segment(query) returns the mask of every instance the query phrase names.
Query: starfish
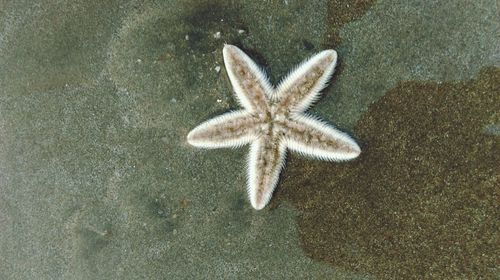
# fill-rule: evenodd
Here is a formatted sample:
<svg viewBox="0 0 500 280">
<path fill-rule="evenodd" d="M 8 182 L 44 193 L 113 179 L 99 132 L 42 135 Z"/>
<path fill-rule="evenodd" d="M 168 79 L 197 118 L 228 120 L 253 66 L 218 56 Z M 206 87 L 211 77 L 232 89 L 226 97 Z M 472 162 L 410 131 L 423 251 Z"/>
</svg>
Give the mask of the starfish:
<svg viewBox="0 0 500 280">
<path fill-rule="evenodd" d="M 271 85 L 265 74 L 254 61 L 234 45 L 225 45 L 223 49 L 224 63 L 238 102 L 245 109 L 227 113 L 204 122 L 192 130 L 187 137 L 188 143 L 194 146 L 204 148 L 239 147 L 251 143 L 248 161 L 248 193 L 251 204 L 257 210 L 264 208 L 270 200 L 285 162 L 286 149 L 318 159 L 332 161 L 341 161 L 356 158 L 361 152 L 360 148 L 353 139 L 346 134 L 317 119 L 304 113 L 320 96 L 320 91 L 324 88 L 334 71 L 338 54 L 333 50 L 322 51 L 302 63 L 275 87 Z"/>
</svg>

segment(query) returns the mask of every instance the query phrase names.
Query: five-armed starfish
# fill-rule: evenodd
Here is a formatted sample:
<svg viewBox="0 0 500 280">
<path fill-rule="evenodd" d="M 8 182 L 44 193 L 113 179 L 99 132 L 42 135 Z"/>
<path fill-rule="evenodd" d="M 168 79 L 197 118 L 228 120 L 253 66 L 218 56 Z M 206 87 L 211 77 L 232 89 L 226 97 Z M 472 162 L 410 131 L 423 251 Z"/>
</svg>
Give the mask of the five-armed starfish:
<svg viewBox="0 0 500 280">
<path fill-rule="evenodd" d="M 356 158 L 360 153 L 360 147 L 348 135 L 304 113 L 319 96 L 333 72 L 337 61 L 337 53 L 333 50 L 325 50 L 305 61 L 288 75 L 276 88 L 272 87 L 263 71 L 240 49 L 232 45 L 225 45 L 223 52 L 225 66 L 237 98 L 244 110 L 227 113 L 202 123 L 188 134 L 187 139 L 191 145 L 204 148 L 238 147 L 251 142 L 248 164 L 248 192 L 251 204 L 256 209 L 262 209 L 268 203 L 277 184 L 280 172 L 284 164 L 287 148 L 298 153 L 324 160 L 338 161 Z"/>
</svg>

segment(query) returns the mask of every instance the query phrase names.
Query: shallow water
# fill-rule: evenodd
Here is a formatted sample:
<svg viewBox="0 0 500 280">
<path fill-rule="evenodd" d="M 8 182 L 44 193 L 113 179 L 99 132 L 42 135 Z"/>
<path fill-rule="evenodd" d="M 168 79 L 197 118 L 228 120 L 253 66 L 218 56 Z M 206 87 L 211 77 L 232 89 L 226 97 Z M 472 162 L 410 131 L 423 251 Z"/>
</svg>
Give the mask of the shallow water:
<svg viewBox="0 0 500 280">
<path fill-rule="evenodd" d="M 22 1 L 0 1 L 0 279 L 289 279 L 498 278 L 495 250 L 498 239 L 498 166 L 500 151 L 498 132 L 500 106 L 500 35 L 496 1 L 408 1 L 396 4 L 392 1 L 224 1 Z M 354 136 L 362 146 L 362 156 L 353 162 L 335 163 L 316 161 L 291 154 L 271 204 L 261 212 L 252 209 L 246 197 L 246 148 L 218 150 L 198 150 L 185 143 L 186 134 L 200 122 L 237 107 L 221 56 L 224 42 L 239 45 L 266 70 L 275 84 L 301 61 L 320 50 L 332 48 L 338 51 L 340 64 L 321 100 L 309 111 Z"/>
</svg>

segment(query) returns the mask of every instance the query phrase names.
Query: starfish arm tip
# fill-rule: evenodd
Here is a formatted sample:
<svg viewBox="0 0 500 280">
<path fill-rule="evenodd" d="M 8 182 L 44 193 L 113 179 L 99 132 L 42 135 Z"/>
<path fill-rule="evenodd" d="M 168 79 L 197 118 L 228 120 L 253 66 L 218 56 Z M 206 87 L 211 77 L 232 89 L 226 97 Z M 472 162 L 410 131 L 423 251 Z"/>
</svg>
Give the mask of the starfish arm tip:
<svg viewBox="0 0 500 280">
<path fill-rule="evenodd" d="M 223 55 L 224 59 L 226 59 L 228 55 L 228 53 L 230 50 L 230 49 L 234 48 L 234 45 L 228 44 L 224 44 L 223 51 Z"/>
<path fill-rule="evenodd" d="M 213 148 L 237 148 L 249 143 L 255 138 L 255 134 L 252 128 L 254 125 L 254 120 L 244 109 L 239 111 L 229 112 L 206 121 L 199 125 L 189 132 L 186 138 L 188 143 L 196 147 L 212 149 Z"/>
<path fill-rule="evenodd" d="M 250 112 L 261 111 L 267 110 L 268 106 L 268 100 L 272 95 L 273 89 L 264 70 L 257 65 L 249 56 L 236 46 L 228 44 L 224 46 L 223 51 L 224 64 L 230 81 L 233 87 L 234 92 L 239 104 Z"/>
<path fill-rule="evenodd" d="M 333 161 L 344 161 L 351 160 L 359 156 L 362 151 L 356 141 L 347 134 L 320 120 L 315 117 L 304 114 L 294 115 L 293 120 L 289 121 L 289 126 L 294 127 L 294 131 L 290 130 L 289 134 L 287 134 L 285 142 L 288 148 L 303 155 L 322 160 Z"/>
<path fill-rule="evenodd" d="M 273 95 L 273 100 L 278 101 L 282 106 L 290 108 L 290 111 L 300 113 L 305 111 L 316 102 L 320 95 L 322 90 L 327 86 L 328 82 L 333 74 L 337 61 L 337 52 L 332 49 L 328 49 L 320 52 L 305 60 L 293 70 L 281 81 Z"/>
<path fill-rule="evenodd" d="M 332 49 L 329 49 L 324 51 L 327 55 L 329 55 L 333 56 L 334 59 L 338 58 L 337 57 L 337 53 L 336 51 Z"/>
<path fill-rule="evenodd" d="M 195 147 L 202 148 L 209 148 L 209 147 L 202 138 L 200 138 L 198 134 L 199 134 L 200 128 L 198 127 L 190 131 L 186 137 L 187 143 Z"/>
<path fill-rule="evenodd" d="M 261 210 L 265 207 L 267 203 L 258 202 L 252 199 L 251 198 L 251 203 L 252 207 L 256 210 Z"/>
<path fill-rule="evenodd" d="M 269 145 L 269 139 L 266 140 L 260 139 L 252 143 L 248 159 L 248 185 L 247 190 L 250 202 L 253 208 L 257 210 L 263 209 L 269 202 L 278 183 L 280 173 L 283 168 L 286 156 L 286 146 L 283 142 L 277 147 L 273 145 Z"/>
</svg>

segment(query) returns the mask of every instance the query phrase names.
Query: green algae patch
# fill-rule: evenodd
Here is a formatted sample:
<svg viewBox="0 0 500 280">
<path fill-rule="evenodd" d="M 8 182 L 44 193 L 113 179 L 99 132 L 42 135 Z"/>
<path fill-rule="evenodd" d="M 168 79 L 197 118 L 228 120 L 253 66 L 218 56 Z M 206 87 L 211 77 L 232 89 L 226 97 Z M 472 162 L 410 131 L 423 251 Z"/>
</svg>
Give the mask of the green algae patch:
<svg viewBox="0 0 500 280">
<path fill-rule="evenodd" d="M 355 130 L 364 151 L 356 161 L 345 163 L 329 163 L 301 160 L 292 156 L 280 187 L 274 201 L 289 200 L 302 212 L 299 218 L 299 230 L 303 247 L 307 254 L 314 259 L 325 261 L 338 268 L 366 272 L 381 278 L 463 278 L 494 277 L 497 272 L 495 247 L 498 242 L 498 183 L 500 155 L 500 139 L 496 136 L 484 133 L 484 127 L 500 122 L 500 68 L 487 68 L 482 70 L 476 79 L 467 82 L 443 83 L 413 81 L 400 83 L 377 102 L 362 116 Z"/>
</svg>

